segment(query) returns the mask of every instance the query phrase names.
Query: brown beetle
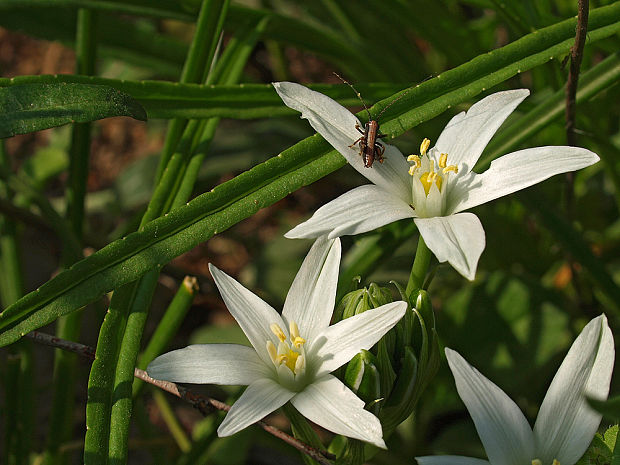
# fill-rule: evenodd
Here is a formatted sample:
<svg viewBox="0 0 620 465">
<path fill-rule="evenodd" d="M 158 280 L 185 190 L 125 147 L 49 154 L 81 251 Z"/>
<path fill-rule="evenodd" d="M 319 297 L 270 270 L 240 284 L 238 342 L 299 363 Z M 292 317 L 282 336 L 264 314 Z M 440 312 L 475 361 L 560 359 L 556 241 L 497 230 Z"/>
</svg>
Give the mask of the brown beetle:
<svg viewBox="0 0 620 465">
<path fill-rule="evenodd" d="M 358 122 L 354 127 L 363 135 L 348 147 L 353 148 L 357 143 L 359 146 L 359 154 L 362 158 L 365 168 L 371 168 L 375 160 L 382 164 L 384 160 L 383 155 L 386 147 L 377 140 L 388 135 L 380 133 L 378 120 L 385 110 L 409 92 L 408 90 L 385 107 L 380 113 L 376 119 L 373 119 L 360 93 L 355 89 L 353 85 L 334 72 L 334 74 L 344 83 L 350 86 L 359 98 L 368 114 L 369 120 L 364 126 L 363 132 Z"/>
<path fill-rule="evenodd" d="M 359 143 L 360 154 L 366 168 L 371 168 L 375 160 L 383 164 L 385 148 L 377 139 L 386 137 L 386 135 L 379 133 L 379 126 L 377 120 L 369 120 L 364 126 L 364 131 L 361 130 L 360 126 L 356 123 L 355 128 L 363 135 L 348 147 L 352 147 Z"/>
</svg>

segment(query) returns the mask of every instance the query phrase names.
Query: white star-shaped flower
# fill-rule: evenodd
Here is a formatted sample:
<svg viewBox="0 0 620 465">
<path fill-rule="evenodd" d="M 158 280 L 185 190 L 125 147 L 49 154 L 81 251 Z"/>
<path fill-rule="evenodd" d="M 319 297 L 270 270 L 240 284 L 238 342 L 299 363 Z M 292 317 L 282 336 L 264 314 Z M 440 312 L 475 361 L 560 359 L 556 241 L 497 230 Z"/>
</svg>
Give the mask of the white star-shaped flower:
<svg viewBox="0 0 620 465">
<path fill-rule="evenodd" d="M 469 411 L 489 460 L 458 456 L 429 456 L 416 458 L 420 465 L 571 465 L 579 460 L 589 445 L 600 423 L 601 415 L 588 407 L 584 395 L 603 400 L 608 396 L 615 355 L 613 337 L 605 316 L 601 315 L 588 323 L 573 344 L 555 376 L 542 403 L 533 430 L 519 408 L 502 390 L 484 376 L 455 351 L 446 348 L 446 355 L 460 396 Z"/>
<path fill-rule="evenodd" d="M 500 92 L 490 95 L 452 118 L 439 137 L 434 147 L 430 148 L 428 138 L 421 144 L 420 153 L 406 159 L 396 147 L 385 144 L 384 163 L 375 162 L 371 168 L 365 168 L 357 145 L 350 146 L 360 135 L 355 126 L 360 122 L 352 113 L 329 97 L 295 83 L 281 82 L 273 84 L 285 105 L 302 113 L 302 118 L 307 118 L 314 129 L 348 160 L 349 164 L 373 183 L 355 188 L 318 209 L 310 219 L 291 230 L 285 236 L 291 238 L 308 238 L 326 234 L 329 238 L 366 232 L 403 218 L 413 218 L 426 244 L 440 262 L 447 261 L 466 278 L 473 280 L 479 258 L 485 246 L 484 230 L 477 216 L 465 210 L 538 183 L 554 175 L 583 168 L 600 160 L 596 154 L 583 148 L 564 146 L 537 147 L 510 153 L 492 162 L 488 170 L 480 174 L 471 171 L 488 142 L 506 118 L 530 92 L 524 89 Z"/>
<path fill-rule="evenodd" d="M 330 373 L 347 362 L 362 349 L 369 349 L 402 318 L 407 306 L 405 302 L 393 302 L 330 325 L 330 321 L 334 307 L 341 252 L 340 240 L 321 237 L 316 241 L 304 261 L 287 295 L 281 315 L 265 302 L 225 273 L 210 264 L 210 270 L 226 305 L 250 341 L 252 347 L 233 344 L 212 344 L 194 345 L 167 353 L 157 358 L 148 366 L 147 371 L 151 377 L 175 382 L 249 386 L 235 403 L 218 429 L 219 436 L 229 436 L 256 422 L 290 401 L 299 412 L 315 423 L 333 432 L 365 441 L 384 448 L 381 425 L 378 418 L 364 408 L 364 402 Z"/>
</svg>

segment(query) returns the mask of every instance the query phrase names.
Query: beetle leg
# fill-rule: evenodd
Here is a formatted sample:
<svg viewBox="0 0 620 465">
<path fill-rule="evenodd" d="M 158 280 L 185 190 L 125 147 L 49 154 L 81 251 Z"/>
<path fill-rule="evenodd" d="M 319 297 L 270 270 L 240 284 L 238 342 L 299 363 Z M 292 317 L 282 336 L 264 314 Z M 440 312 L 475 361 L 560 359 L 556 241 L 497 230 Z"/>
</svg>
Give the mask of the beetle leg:
<svg viewBox="0 0 620 465">
<path fill-rule="evenodd" d="M 364 131 L 362 130 L 360 124 L 356 122 L 355 126 L 355 130 L 356 128 L 360 134 L 364 134 Z"/>
<path fill-rule="evenodd" d="M 350 145 L 347 147 L 352 148 L 357 144 L 360 143 L 360 148 L 362 144 L 361 143 L 364 139 L 364 137 L 362 136 Z"/>
<path fill-rule="evenodd" d="M 379 163 L 383 163 L 384 159 L 385 146 L 379 143 L 378 142 L 375 146 L 376 158 Z"/>
</svg>

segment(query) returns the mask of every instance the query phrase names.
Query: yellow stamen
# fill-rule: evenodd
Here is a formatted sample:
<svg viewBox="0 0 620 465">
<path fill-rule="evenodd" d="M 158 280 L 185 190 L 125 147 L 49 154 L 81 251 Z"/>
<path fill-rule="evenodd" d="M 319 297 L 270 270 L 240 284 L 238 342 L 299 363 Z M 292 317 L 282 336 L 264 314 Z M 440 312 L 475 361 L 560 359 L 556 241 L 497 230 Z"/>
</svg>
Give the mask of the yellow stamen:
<svg viewBox="0 0 620 465">
<path fill-rule="evenodd" d="M 298 325 L 293 321 L 291 321 L 289 325 L 289 329 L 291 337 L 291 341 L 292 340 L 296 338 L 300 336 Z"/>
<path fill-rule="evenodd" d="M 543 465 L 541 460 L 539 459 L 533 459 L 531 462 L 532 465 Z"/>
<path fill-rule="evenodd" d="M 408 172 L 410 176 L 414 176 L 416 171 L 417 171 L 417 166 L 414 165 L 409 168 Z"/>
<path fill-rule="evenodd" d="M 420 156 L 411 154 L 407 157 L 407 161 L 410 162 L 415 162 L 415 165 L 419 167 L 421 164 L 421 160 Z"/>
<path fill-rule="evenodd" d="M 275 364 L 276 361 L 278 356 L 276 347 L 275 346 L 272 341 L 267 341 L 266 346 L 268 352 L 271 359 Z"/>
<path fill-rule="evenodd" d="M 420 153 L 422 156 L 425 155 L 430 145 L 430 141 L 428 138 L 424 138 L 420 146 Z"/>
<path fill-rule="evenodd" d="M 556 459 L 554 459 L 552 465 L 560 465 L 560 461 L 559 461 Z"/>
<path fill-rule="evenodd" d="M 291 340 L 292 344 L 297 348 L 300 348 L 304 343 L 305 345 L 306 340 L 300 336 L 298 325 L 293 321 L 291 321 L 289 325 Z"/>
<path fill-rule="evenodd" d="M 458 167 L 455 165 L 450 165 L 448 166 L 443 168 L 442 172 L 445 174 L 449 172 L 454 172 L 455 174 L 458 173 Z"/>
<path fill-rule="evenodd" d="M 441 168 L 445 168 L 446 166 L 447 160 L 447 156 L 449 156 L 445 153 L 441 153 L 439 159 L 438 166 Z"/>
<path fill-rule="evenodd" d="M 277 323 L 272 323 L 270 326 L 271 331 L 277 336 L 279 340 L 283 342 L 286 340 L 286 336 L 282 329 L 281 328 Z"/>
</svg>

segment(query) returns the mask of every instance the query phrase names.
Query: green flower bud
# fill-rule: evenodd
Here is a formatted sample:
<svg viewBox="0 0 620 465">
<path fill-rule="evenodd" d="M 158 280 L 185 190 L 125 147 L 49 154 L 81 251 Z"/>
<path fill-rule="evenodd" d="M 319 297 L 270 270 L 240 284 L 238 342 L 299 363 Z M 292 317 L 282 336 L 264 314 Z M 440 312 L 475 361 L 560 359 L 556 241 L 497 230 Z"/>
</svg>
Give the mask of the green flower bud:
<svg viewBox="0 0 620 465">
<path fill-rule="evenodd" d="M 377 415 L 379 408 L 379 402 L 381 399 L 381 387 L 379 371 L 376 366 L 376 358 L 372 353 L 366 350 L 362 350 L 348 363 L 344 377 L 345 384 L 363 400 L 368 404 L 368 410 Z"/>
<path fill-rule="evenodd" d="M 392 294 L 388 288 L 383 288 L 372 282 L 368 287 L 351 291 L 345 295 L 337 306 L 334 312 L 334 322 L 340 321 L 363 312 L 370 309 L 379 307 L 385 304 L 393 302 Z"/>
</svg>

